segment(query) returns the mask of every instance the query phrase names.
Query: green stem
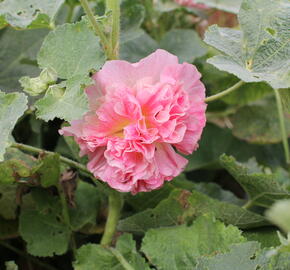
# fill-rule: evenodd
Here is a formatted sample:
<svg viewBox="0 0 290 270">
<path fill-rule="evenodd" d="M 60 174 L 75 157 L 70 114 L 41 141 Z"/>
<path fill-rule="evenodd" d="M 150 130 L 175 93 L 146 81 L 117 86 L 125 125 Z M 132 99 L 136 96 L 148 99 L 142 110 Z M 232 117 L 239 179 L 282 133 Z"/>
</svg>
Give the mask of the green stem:
<svg viewBox="0 0 290 270">
<path fill-rule="evenodd" d="M 96 34 L 97 35 L 99 36 L 105 52 L 106 52 L 107 57 L 109 58 L 113 57 L 111 55 L 111 44 L 109 44 L 108 40 L 102 29 L 102 28 L 96 20 L 92 11 L 91 8 L 90 8 L 87 0 L 80 0 L 80 2 L 84 10 L 87 15 L 90 22 Z"/>
<path fill-rule="evenodd" d="M 278 89 L 274 89 L 276 100 L 278 112 L 279 120 L 280 124 L 280 128 L 282 137 L 283 145 L 285 156 L 286 163 L 289 165 L 290 163 L 289 146 L 288 141 L 288 136 L 286 130 L 284 115 L 281 97 Z"/>
<path fill-rule="evenodd" d="M 242 208 L 247 210 L 248 209 L 252 207 L 253 205 L 253 204 L 252 200 L 250 200 L 242 206 Z"/>
<path fill-rule="evenodd" d="M 215 95 L 210 96 L 205 99 L 205 102 L 209 102 L 214 101 L 223 97 L 234 91 L 244 84 L 244 82 L 242 81 L 240 81 L 231 87 Z"/>
<path fill-rule="evenodd" d="M 29 145 L 18 143 L 13 143 L 12 142 L 11 147 L 17 148 L 21 150 L 29 152 L 38 154 L 43 153 L 48 154 L 52 154 L 55 152 L 48 151 L 38 148 Z M 86 166 L 83 165 L 77 162 L 67 158 L 60 156 L 60 161 L 74 168 L 78 169 L 91 177 L 93 177 L 91 173 L 87 170 Z"/>
<path fill-rule="evenodd" d="M 57 269 L 37 259 L 36 258 L 29 255 L 22 251 L 7 243 L 3 241 L 0 241 L 0 245 L 10 250 L 23 257 L 27 258 L 34 263 L 38 265 L 44 269 L 51 270 L 57 270 Z"/>
<path fill-rule="evenodd" d="M 105 227 L 105 230 L 101 240 L 101 245 L 108 246 L 111 244 L 114 235 L 116 231 L 117 224 L 119 219 L 121 210 L 123 206 L 123 199 L 121 193 L 117 191 L 113 190 L 112 189 L 109 195 L 109 211 Z"/>
<path fill-rule="evenodd" d="M 128 262 L 119 251 L 113 248 L 109 248 L 109 249 L 111 252 L 118 260 L 125 270 L 135 270 Z"/>
<path fill-rule="evenodd" d="M 119 49 L 120 29 L 120 0 L 106 0 L 106 9 L 112 11 L 112 29 L 110 38 L 112 51 L 111 54 L 111 55 L 113 58 L 110 59 L 118 59 L 119 55 Z"/>
<path fill-rule="evenodd" d="M 68 7 L 69 8 L 68 13 L 66 20 L 67 23 L 71 23 L 72 21 L 73 16 L 75 7 L 74 5 L 69 4 Z"/>
</svg>

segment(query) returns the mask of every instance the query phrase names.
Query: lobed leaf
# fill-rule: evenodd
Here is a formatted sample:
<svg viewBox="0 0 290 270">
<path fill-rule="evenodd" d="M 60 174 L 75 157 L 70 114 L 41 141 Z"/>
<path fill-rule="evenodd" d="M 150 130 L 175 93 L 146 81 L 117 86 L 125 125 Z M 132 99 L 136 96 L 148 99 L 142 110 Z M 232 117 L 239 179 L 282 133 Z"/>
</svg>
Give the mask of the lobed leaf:
<svg viewBox="0 0 290 270">
<path fill-rule="evenodd" d="M 256 205 L 268 208 L 277 200 L 285 199 L 290 198 L 290 193 L 282 186 L 275 180 L 275 176 L 272 174 L 264 174 L 261 170 L 253 171 L 250 170 L 249 167 L 237 162 L 234 158 L 230 156 L 222 155 L 220 158 L 220 163 L 235 179 L 243 188 L 249 196 L 250 201 L 248 202 L 252 205 Z"/>
<path fill-rule="evenodd" d="M 290 85 L 290 65 L 289 61 L 290 55 L 289 45 L 290 35 L 289 29 L 290 19 L 288 15 L 290 11 L 290 3 L 286 0 L 243 0 L 239 14 L 239 20 L 242 30 L 237 30 L 212 26 L 207 31 L 205 37 L 205 42 L 221 51 L 225 54 L 212 57 L 207 61 L 219 69 L 226 71 L 235 75 L 245 82 L 256 82 L 265 81 L 270 84 L 273 88 L 288 88 Z"/>
<path fill-rule="evenodd" d="M 64 1 L 65 0 L 40 0 L 42 1 L 34 0 L 29 0 L 25 1 L 21 0 L 5 0 L 0 3 L 0 15 L 2 18 L 2 24 L 7 23 L 14 27 L 19 28 L 33 28 L 50 27 L 54 22 L 54 18 L 57 12 L 60 8 Z"/>
<path fill-rule="evenodd" d="M 174 270 L 193 269 L 197 262 L 197 258 L 203 255 L 209 255 L 214 252 L 223 252 L 228 250 L 231 244 L 243 242 L 246 240 L 241 236 L 241 232 L 236 227 L 232 226 L 226 227 L 224 224 L 210 216 L 199 216 L 190 227 L 183 225 L 167 228 L 152 229 L 148 231 L 142 241 L 142 252 L 144 252 L 149 261 L 156 266 L 160 270 Z"/>
<path fill-rule="evenodd" d="M 135 242 L 130 234 L 124 234 L 118 238 L 115 250 L 111 248 L 106 248 L 100 245 L 94 244 L 87 244 L 78 249 L 75 263 L 74 264 L 74 270 L 87 270 L 91 269 L 98 270 L 121 270 L 125 269 L 122 262 L 119 259 L 121 255 L 126 262 L 132 269 L 149 270 L 150 268 L 142 257 L 137 251 Z M 117 258 L 116 253 L 120 255 Z"/>
<path fill-rule="evenodd" d="M 14 93 L 6 94 L 0 91 L 0 161 L 2 161 L 4 157 L 5 150 L 9 145 L 9 137 L 19 117 L 23 114 L 27 107 L 27 98 L 24 94 L 20 93 Z"/>
<path fill-rule="evenodd" d="M 173 226 L 179 224 L 185 224 L 193 220 L 200 215 L 208 214 L 212 214 L 217 218 L 228 224 L 232 224 L 242 228 L 253 228 L 268 225 L 268 223 L 262 216 L 244 209 L 236 205 L 226 202 L 219 201 L 211 198 L 208 196 L 197 191 L 190 192 L 185 190 L 175 189 L 170 194 L 170 195 L 167 199 L 163 199 L 155 208 L 142 211 L 119 221 L 118 228 L 120 231 L 133 232 L 137 234 L 142 234 L 152 228 Z"/>
<path fill-rule="evenodd" d="M 103 64 L 105 60 L 104 52 L 101 48 L 98 37 L 94 34 L 93 30 L 89 28 L 86 22 L 82 21 L 74 24 L 66 24 L 59 26 L 53 31 L 48 34 L 45 39 L 39 52 L 37 59 L 39 66 L 43 68 L 53 68 L 57 73 L 59 78 L 64 79 L 68 79 L 76 76 L 87 75 L 91 69 L 98 70 Z"/>
</svg>

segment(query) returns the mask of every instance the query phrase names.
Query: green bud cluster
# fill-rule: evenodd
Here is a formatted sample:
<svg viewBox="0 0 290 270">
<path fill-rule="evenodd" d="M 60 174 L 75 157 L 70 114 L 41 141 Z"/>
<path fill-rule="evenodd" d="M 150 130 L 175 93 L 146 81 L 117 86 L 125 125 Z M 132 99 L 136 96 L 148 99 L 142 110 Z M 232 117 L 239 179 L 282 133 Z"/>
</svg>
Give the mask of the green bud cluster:
<svg viewBox="0 0 290 270">
<path fill-rule="evenodd" d="M 43 70 L 42 71 L 38 77 L 32 78 L 31 78 L 27 76 L 22 77 L 19 81 L 22 87 L 23 87 L 23 91 L 27 93 L 32 96 L 36 96 L 46 91 L 50 85 L 55 83 L 57 79 L 57 74 L 54 70 L 50 68 L 47 68 Z"/>
</svg>

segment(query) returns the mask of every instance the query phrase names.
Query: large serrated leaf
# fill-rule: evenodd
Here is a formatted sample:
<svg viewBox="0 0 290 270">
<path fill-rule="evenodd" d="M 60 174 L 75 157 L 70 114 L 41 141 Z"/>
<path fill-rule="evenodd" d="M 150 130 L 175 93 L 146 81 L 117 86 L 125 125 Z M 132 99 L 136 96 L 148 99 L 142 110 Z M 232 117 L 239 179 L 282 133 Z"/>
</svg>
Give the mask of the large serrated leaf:
<svg viewBox="0 0 290 270">
<path fill-rule="evenodd" d="M 262 216 L 244 209 L 236 205 L 226 202 L 219 201 L 197 191 L 192 191 L 192 193 L 188 191 L 179 189 L 173 190 L 168 198 L 161 201 L 155 208 L 142 211 L 124 219 L 119 222 L 118 229 L 122 231 L 133 232 L 137 234 L 143 234 L 149 229 L 153 228 L 173 226 L 177 224 L 182 224 L 190 222 L 198 216 L 210 213 L 227 224 L 232 224 L 242 228 L 253 228 L 268 225 L 268 223 Z"/>
<path fill-rule="evenodd" d="M 19 28 L 30 28 L 51 27 L 51 24 L 53 24 L 54 18 L 57 12 L 65 0 L 24 0 L 5 0 L 0 3 L 0 14 L 7 23 L 14 27 Z"/>
<path fill-rule="evenodd" d="M 288 252 L 283 253 L 277 252 L 278 250 L 271 249 L 267 249 L 261 250 L 260 245 L 256 242 L 248 242 L 232 245 L 231 249 L 228 253 L 214 255 L 209 257 L 204 256 L 199 259 L 199 262 L 195 270 L 260 270 L 288 270 L 290 266 L 290 253 Z"/>
<path fill-rule="evenodd" d="M 290 8 L 290 3 L 286 0 L 243 0 L 239 14 L 239 20 L 242 30 L 238 30 L 222 28 L 215 26 L 210 27 L 206 33 L 205 41 L 225 54 L 223 55 L 214 56 L 207 61 L 220 69 L 231 73 L 235 75 L 245 82 L 254 82 L 265 81 L 270 84 L 273 88 L 286 88 L 290 86 L 290 52 L 289 45 L 290 35 L 289 28 L 290 20 L 289 16 Z"/>
<path fill-rule="evenodd" d="M 196 263 L 197 258 L 203 255 L 208 255 L 214 252 L 220 252 L 227 251 L 230 245 L 234 243 L 239 243 L 245 240 L 241 235 L 241 233 L 236 227 L 232 226 L 227 227 L 222 223 L 209 216 L 201 216 L 190 226 L 181 225 L 169 228 L 162 228 L 149 230 L 143 239 L 141 249 L 151 263 L 158 267 L 159 270 L 182 270 L 193 269 Z"/>
<path fill-rule="evenodd" d="M 234 158 L 230 156 L 222 155 L 220 159 L 221 164 L 236 180 L 242 186 L 249 196 L 249 205 L 258 205 L 267 208 L 271 206 L 276 200 L 286 199 L 290 199 L 290 193 L 275 180 L 275 176 L 272 174 L 266 174 L 259 170 L 253 171 L 247 166 L 237 162 Z"/>
<path fill-rule="evenodd" d="M 51 196 L 46 190 L 33 190 L 32 196 L 35 207 L 28 207 L 23 206 L 19 219 L 19 230 L 21 237 L 27 242 L 27 251 L 34 256 L 40 256 L 44 257 L 64 254 L 67 250 L 71 235 L 71 229 L 62 221 L 61 207 L 60 202 L 57 197 Z"/>
<path fill-rule="evenodd" d="M 135 242 L 132 237 L 132 235 L 124 234 L 118 238 L 117 244 L 115 249 L 106 248 L 100 245 L 92 244 L 87 244 L 78 249 L 75 263 L 74 264 L 74 269 L 77 270 L 111 270 L 136 269 L 149 270 L 150 268 L 140 254 L 136 250 L 136 246 Z M 131 268 L 124 268 L 123 265 L 125 263 L 120 261 L 120 255 L 123 259 Z M 119 255 L 116 258 L 116 252 Z"/>
<path fill-rule="evenodd" d="M 59 78 L 68 79 L 78 75 L 87 75 L 92 68 L 97 70 L 101 67 L 105 60 L 104 53 L 99 43 L 99 39 L 85 21 L 84 21 L 73 24 L 66 24 L 59 26 L 53 31 L 48 34 L 44 41 L 37 58 L 39 65 L 43 68 L 53 68 L 57 73 Z"/>
<path fill-rule="evenodd" d="M 24 94 L 15 92 L 15 93 L 6 94 L 0 91 L 0 161 L 3 160 L 6 147 L 8 147 L 9 143 L 9 137 L 19 117 L 23 114 L 27 107 L 27 98 Z"/>
<path fill-rule="evenodd" d="M 261 267 L 261 261 L 263 264 L 263 258 L 259 257 L 260 258 L 255 258 L 255 253 L 260 250 L 260 245 L 256 242 L 248 242 L 244 243 L 237 244 L 232 246 L 230 252 L 224 254 L 220 254 L 210 257 L 204 257 L 200 258 L 196 269 L 201 270 L 248 270 L 261 269 L 257 267 Z"/>
</svg>

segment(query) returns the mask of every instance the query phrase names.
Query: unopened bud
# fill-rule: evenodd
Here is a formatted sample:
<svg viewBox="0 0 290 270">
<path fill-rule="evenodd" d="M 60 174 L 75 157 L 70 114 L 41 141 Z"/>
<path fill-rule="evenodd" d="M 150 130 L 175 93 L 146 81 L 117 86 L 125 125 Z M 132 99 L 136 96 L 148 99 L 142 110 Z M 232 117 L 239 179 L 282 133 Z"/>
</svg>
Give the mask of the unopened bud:
<svg viewBox="0 0 290 270">
<path fill-rule="evenodd" d="M 47 88 L 47 84 L 42 81 L 39 77 L 33 78 L 31 78 L 26 76 L 21 78 L 20 79 L 19 81 L 25 92 L 32 96 L 36 96 L 44 92 Z"/>
<path fill-rule="evenodd" d="M 46 95 L 51 95 L 56 98 L 59 99 L 64 95 L 65 89 L 66 88 L 64 88 L 59 85 L 51 85 L 50 87 L 49 85 L 48 91 L 47 89 Z"/>
<path fill-rule="evenodd" d="M 42 71 L 39 76 L 40 80 L 47 84 L 52 84 L 56 82 L 57 78 L 57 74 L 55 70 L 50 68 L 46 68 L 43 70 Z"/>
</svg>

